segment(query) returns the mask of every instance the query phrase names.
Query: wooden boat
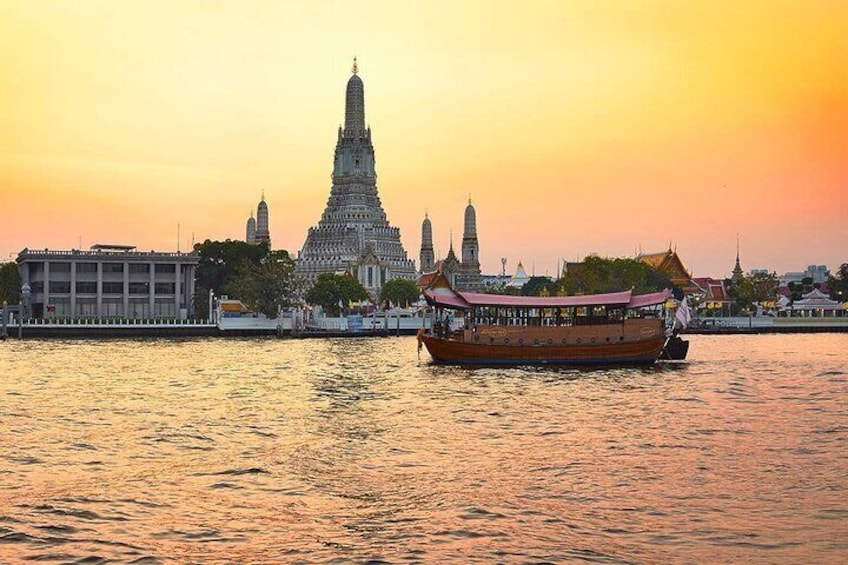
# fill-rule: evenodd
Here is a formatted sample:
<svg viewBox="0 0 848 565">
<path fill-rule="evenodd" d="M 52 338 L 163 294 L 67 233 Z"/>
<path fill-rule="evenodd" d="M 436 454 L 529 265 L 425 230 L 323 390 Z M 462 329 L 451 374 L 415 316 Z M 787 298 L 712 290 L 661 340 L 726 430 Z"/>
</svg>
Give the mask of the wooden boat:
<svg viewBox="0 0 848 565">
<path fill-rule="evenodd" d="M 418 331 L 419 347 L 425 346 L 435 363 L 465 365 L 528 365 L 548 364 L 571 365 L 649 365 L 658 361 L 667 341 L 664 323 L 664 306 L 670 295 L 670 291 L 634 296 L 631 291 L 606 294 L 560 297 L 531 297 L 494 295 L 455 291 L 445 287 L 432 287 L 424 290 L 424 297 L 433 308 L 432 332 Z M 458 328 L 451 324 L 451 312 L 461 313 L 463 322 Z"/>
</svg>

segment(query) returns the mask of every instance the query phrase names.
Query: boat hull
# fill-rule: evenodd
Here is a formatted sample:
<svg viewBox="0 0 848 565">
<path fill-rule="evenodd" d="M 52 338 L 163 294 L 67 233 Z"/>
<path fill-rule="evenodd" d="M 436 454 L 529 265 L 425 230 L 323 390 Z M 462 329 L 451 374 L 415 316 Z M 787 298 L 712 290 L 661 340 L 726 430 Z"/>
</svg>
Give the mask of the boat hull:
<svg viewBox="0 0 848 565">
<path fill-rule="evenodd" d="M 441 364 L 490 366 L 491 365 L 587 365 L 591 366 L 614 365 L 650 365 L 656 363 L 665 344 L 666 338 L 662 335 L 648 339 L 619 343 L 609 343 L 562 345 L 496 345 L 481 343 L 472 343 L 454 339 L 422 335 L 420 339 L 430 354 L 434 362 Z"/>
</svg>

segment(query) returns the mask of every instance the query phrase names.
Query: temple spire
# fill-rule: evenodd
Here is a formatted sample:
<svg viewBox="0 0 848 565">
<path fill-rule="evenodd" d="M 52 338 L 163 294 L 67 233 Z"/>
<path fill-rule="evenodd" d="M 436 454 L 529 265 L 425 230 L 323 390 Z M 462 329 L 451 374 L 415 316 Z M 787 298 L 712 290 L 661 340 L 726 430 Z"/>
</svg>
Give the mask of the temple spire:
<svg viewBox="0 0 848 565">
<path fill-rule="evenodd" d="M 731 279 L 736 283 L 744 277 L 740 262 L 740 251 L 739 234 L 737 234 L 737 251 L 735 265 L 733 270 Z"/>
<path fill-rule="evenodd" d="M 365 130 L 364 103 L 364 86 L 360 77 L 358 77 L 358 64 L 355 57 L 352 70 L 353 74 L 348 81 L 346 90 L 345 113 L 344 136 L 350 138 L 356 138 L 364 134 Z"/>
</svg>

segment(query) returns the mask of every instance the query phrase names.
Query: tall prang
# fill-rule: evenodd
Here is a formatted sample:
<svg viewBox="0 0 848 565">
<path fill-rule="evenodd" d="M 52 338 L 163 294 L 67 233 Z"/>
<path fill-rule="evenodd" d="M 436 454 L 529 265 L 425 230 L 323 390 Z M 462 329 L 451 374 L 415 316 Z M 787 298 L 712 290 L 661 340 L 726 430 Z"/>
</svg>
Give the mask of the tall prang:
<svg viewBox="0 0 848 565">
<path fill-rule="evenodd" d="M 432 235 L 432 225 L 427 213 L 422 223 L 422 241 L 420 250 L 419 261 L 420 272 L 423 274 L 433 271 L 435 264 L 435 256 Z"/>
<path fill-rule="evenodd" d="M 366 127 L 364 109 L 364 85 L 358 74 L 358 67 L 355 58 L 352 73 L 346 88 L 344 127 L 339 128 L 335 152 L 330 195 L 325 209 L 317 226 L 310 228 L 306 240 L 297 260 L 297 272 L 309 285 L 322 273 L 349 272 L 359 280 L 372 296 L 377 297 L 384 282 L 396 278 L 414 279 L 416 265 L 409 259 L 401 242 L 399 229 L 391 226 L 382 207 L 377 188 L 374 149 L 372 144 L 370 127 Z"/>
<path fill-rule="evenodd" d="M 457 282 L 460 289 L 471 291 L 482 291 L 482 279 L 479 258 L 479 245 L 477 237 L 476 222 L 476 212 L 469 197 L 468 205 L 465 210 L 464 221 L 464 227 L 461 252 L 462 252 L 462 261 L 460 269 L 460 275 Z"/>
<path fill-rule="evenodd" d="M 246 242 L 251 245 L 256 245 L 256 221 L 253 216 L 252 211 L 246 225 Z"/>
<path fill-rule="evenodd" d="M 264 191 L 263 191 L 261 200 L 258 205 L 257 210 L 255 241 L 258 244 L 264 242 L 270 246 L 271 243 L 269 227 L 269 215 L 268 206 L 265 200 Z"/>
</svg>

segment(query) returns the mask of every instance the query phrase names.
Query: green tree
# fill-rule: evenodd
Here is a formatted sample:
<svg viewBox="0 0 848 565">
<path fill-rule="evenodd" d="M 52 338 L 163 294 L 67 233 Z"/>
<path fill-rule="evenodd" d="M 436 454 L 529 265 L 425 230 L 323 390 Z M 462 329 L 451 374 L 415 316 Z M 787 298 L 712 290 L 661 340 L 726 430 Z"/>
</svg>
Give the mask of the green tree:
<svg viewBox="0 0 848 565">
<path fill-rule="evenodd" d="M 539 296 L 543 294 L 543 292 L 550 296 L 557 294 L 557 284 L 551 278 L 542 276 L 532 276 L 521 288 L 521 294 L 525 296 Z"/>
<path fill-rule="evenodd" d="M 848 301 L 848 263 L 842 263 L 836 275 L 836 276 L 831 275 L 828 280 L 828 288 L 831 299 L 843 302 Z"/>
<path fill-rule="evenodd" d="M 592 255 L 585 258 L 578 268 L 572 270 L 557 281 L 558 293 L 565 295 L 607 293 L 624 291 L 632 289 L 635 294 L 641 294 L 660 291 L 666 288 L 673 289 L 679 294 L 679 289 L 675 289 L 668 277 L 642 262 L 625 258 L 603 258 Z"/>
<path fill-rule="evenodd" d="M 398 306 L 402 306 L 407 307 L 418 300 L 420 293 L 419 289 L 413 281 L 406 279 L 398 278 L 387 281 L 383 286 L 380 295 L 380 301 L 384 303 L 390 302 Z"/>
<path fill-rule="evenodd" d="M 270 318 L 275 318 L 281 308 L 289 306 L 298 288 L 297 280 L 294 273 L 296 266 L 286 250 L 271 251 L 268 256 L 261 260 L 258 265 L 248 261 L 243 261 L 237 271 L 228 281 L 225 286 L 225 292 L 242 301 L 252 309 L 265 315 Z"/>
<path fill-rule="evenodd" d="M 330 272 L 319 275 L 312 287 L 306 292 L 305 299 L 307 303 L 321 306 L 329 314 L 337 316 L 341 315 L 339 304 L 345 305 L 351 301 L 361 301 L 368 298 L 367 290 L 355 279 L 348 275 L 337 275 Z"/>
<path fill-rule="evenodd" d="M 739 312 L 750 311 L 757 303 L 769 302 L 777 300 L 777 291 L 779 287 L 779 282 L 775 273 L 755 273 L 748 276 L 743 276 L 732 289 L 732 293 Z"/>
<path fill-rule="evenodd" d="M 21 288 L 22 284 L 18 269 L 17 262 L 7 262 L 0 264 L 0 306 L 4 303 L 11 305 L 19 304 L 21 299 Z"/>
<path fill-rule="evenodd" d="M 196 271 L 196 281 L 194 303 L 196 317 L 205 318 L 209 316 L 208 305 L 208 296 L 210 290 L 219 295 L 233 291 L 240 292 L 241 288 L 235 281 L 236 277 L 241 277 L 253 267 L 259 267 L 261 261 L 269 256 L 269 248 L 267 244 L 251 245 L 241 241 L 215 241 L 207 240 L 200 244 L 195 245 L 195 251 L 199 252 L 200 258 Z M 230 296 L 235 299 L 243 299 L 236 292 Z"/>
</svg>

